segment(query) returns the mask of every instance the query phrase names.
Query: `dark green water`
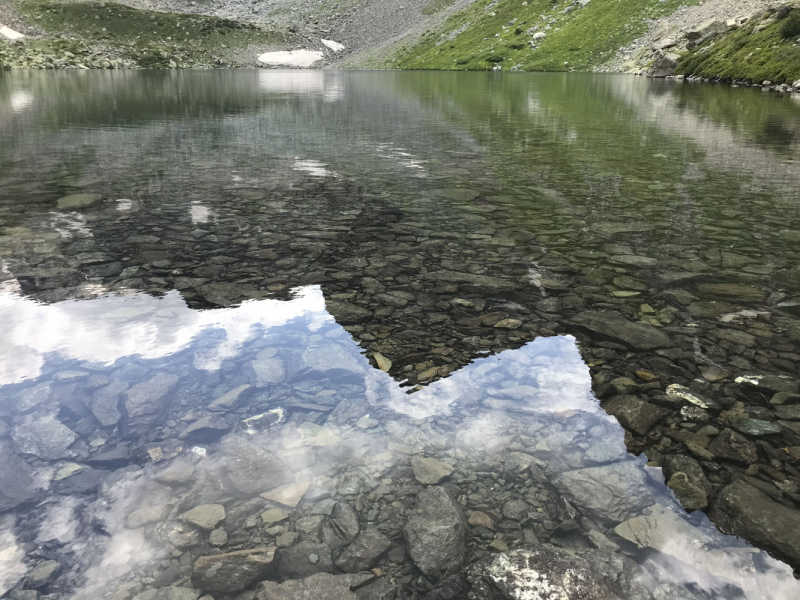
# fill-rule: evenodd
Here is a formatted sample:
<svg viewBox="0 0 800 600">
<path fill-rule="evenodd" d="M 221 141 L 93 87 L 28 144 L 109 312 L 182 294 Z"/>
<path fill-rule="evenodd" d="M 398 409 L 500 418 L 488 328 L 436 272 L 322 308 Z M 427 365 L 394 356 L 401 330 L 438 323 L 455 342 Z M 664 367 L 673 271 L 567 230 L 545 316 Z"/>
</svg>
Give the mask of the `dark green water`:
<svg viewBox="0 0 800 600">
<path fill-rule="evenodd" d="M 238 72 L 0 73 L 0 453 L 0 541 L 0 598 L 23 598 L 36 586 L 47 599 L 243 598 L 262 580 L 291 581 L 328 571 L 358 600 L 423 597 L 470 563 L 533 547 L 632 557 L 646 591 L 614 590 L 622 598 L 788 598 L 799 592 L 790 570 L 800 564 L 800 383 L 796 380 L 800 355 L 800 103 L 795 96 L 620 76 L 541 74 L 246 71 Z M 413 533 L 430 485 L 448 490 L 460 538 L 440 546 Z M 254 576 L 205 574 L 203 557 L 255 549 L 270 555 L 277 557 Z M 270 491 L 286 484 L 300 490 L 297 500 L 278 500 Z M 199 506 L 217 516 L 201 526 L 185 513 Z M 378 566 L 381 578 L 340 579 Z"/>
</svg>

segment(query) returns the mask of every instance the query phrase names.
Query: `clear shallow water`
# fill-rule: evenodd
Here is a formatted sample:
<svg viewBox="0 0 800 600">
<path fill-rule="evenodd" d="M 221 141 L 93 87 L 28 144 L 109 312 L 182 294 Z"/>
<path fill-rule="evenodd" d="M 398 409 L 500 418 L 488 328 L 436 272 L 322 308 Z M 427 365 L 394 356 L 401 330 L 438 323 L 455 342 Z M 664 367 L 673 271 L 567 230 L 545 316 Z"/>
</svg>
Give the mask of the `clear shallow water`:
<svg viewBox="0 0 800 600">
<path fill-rule="evenodd" d="M 61 569 L 42 589 L 58 598 L 130 597 L 157 584 L 213 590 L 197 578 L 199 556 L 281 545 L 277 580 L 342 569 L 340 554 L 349 541 L 341 506 L 357 513 L 357 529 L 378 529 L 389 544 L 373 562 L 402 598 L 427 593 L 438 577 L 418 571 L 404 529 L 427 480 L 412 457 L 434 458 L 442 483 L 468 515 L 485 512 L 492 527 L 473 524 L 459 550 L 466 561 L 540 541 L 567 548 L 619 548 L 648 569 L 651 591 L 675 581 L 700 597 L 788 598 L 799 591 L 788 566 L 715 528 L 702 512 L 686 513 L 666 485 L 658 464 L 670 445 L 627 432 L 599 405 L 614 378 L 645 370 L 657 380 L 615 384 L 658 402 L 669 384 L 692 386 L 693 393 L 733 398 L 725 407 L 759 419 L 778 419 L 728 393 L 735 375 L 759 370 L 795 374 L 798 215 L 797 102 L 748 90 L 682 87 L 625 77 L 271 71 L 231 73 L 9 74 L 0 79 L 0 258 L 2 265 L 0 372 L 0 439 L 5 457 L 0 591 L 31 584 L 30 570 L 43 560 L 58 560 Z M 641 336 L 586 325 L 585 312 L 612 309 L 650 326 Z M 181 517 L 194 506 L 223 505 L 226 516 L 205 529 Z M 771 497 L 793 507 L 793 459 L 774 459 L 787 474 Z M 295 506 L 259 494 L 293 482 L 306 491 Z M 665 418 L 684 431 L 699 432 L 708 418 L 685 412 Z M 733 464 L 708 477 L 720 487 L 745 470 Z M 791 418 L 780 433 L 766 443 L 793 445 Z M 699 375 L 710 365 L 730 373 L 719 382 Z"/>
</svg>

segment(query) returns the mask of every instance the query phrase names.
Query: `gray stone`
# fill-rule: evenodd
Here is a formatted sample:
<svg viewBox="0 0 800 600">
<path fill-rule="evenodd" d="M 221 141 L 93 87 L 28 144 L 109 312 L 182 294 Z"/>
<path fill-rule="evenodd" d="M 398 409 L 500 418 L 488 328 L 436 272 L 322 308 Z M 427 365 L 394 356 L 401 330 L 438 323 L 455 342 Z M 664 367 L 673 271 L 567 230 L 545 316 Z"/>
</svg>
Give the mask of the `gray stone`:
<svg viewBox="0 0 800 600">
<path fill-rule="evenodd" d="M 468 528 L 467 521 L 460 507 L 445 488 L 436 486 L 422 490 L 418 495 L 417 511 L 409 517 L 404 531 L 409 553 L 414 562 L 426 576 L 436 579 L 455 572 L 462 567 L 465 559 L 466 543 Z"/>
<path fill-rule="evenodd" d="M 165 587 L 160 589 L 151 589 L 134 596 L 133 600 L 196 600 L 200 595 L 200 590 L 190 588 L 174 587 Z"/>
<path fill-rule="evenodd" d="M 209 404 L 208 409 L 216 411 L 225 412 L 236 408 L 242 398 L 248 390 L 252 389 L 253 385 L 245 384 L 231 390 L 213 401 Z"/>
<path fill-rule="evenodd" d="M 678 472 L 671 477 L 667 483 L 681 503 L 684 508 L 689 511 L 706 508 L 708 500 L 706 489 L 690 479 L 686 473 Z"/>
<path fill-rule="evenodd" d="M 653 600 L 649 590 L 655 587 L 655 582 L 647 572 L 629 558 L 602 550 L 569 551 L 545 544 L 533 548 L 515 550 L 483 560 L 468 568 L 466 576 L 471 585 L 468 600 L 551 600 Z"/>
<path fill-rule="evenodd" d="M 317 600 L 360 600 L 351 590 L 351 587 L 363 584 L 366 578 L 362 575 L 334 575 L 326 573 L 319 573 L 303 579 L 281 583 L 266 581 L 260 584 L 256 590 L 254 600 L 298 600 L 302 599 Z"/>
<path fill-rule="evenodd" d="M 51 382 L 47 382 L 22 390 L 14 403 L 14 408 L 16 412 L 23 413 L 28 412 L 37 407 L 43 404 L 47 404 L 51 400 L 53 391 Z"/>
<path fill-rule="evenodd" d="M 414 456 L 411 462 L 414 475 L 417 481 L 424 485 L 434 485 L 439 483 L 444 479 L 450 476 L 453 471 L 452 465 L 430 458 L 423 458 L 418 456 Z"/>
<path fill-rule="evenodd" d="M 279 549 L 276 564 L 276 571 L 279 577 L 285 579 L 301 579 L 319 573 L 331 573 L 335 571 L 331 555 L 331 550 L 327 545 L 305 540 L 291 547 Z"/>
<path fill-rule="evenodd" d="M 212 531 L 209 537 L 209 543 L 213 546 L 219 547 L 223 546 L 227 543 L 228 539 L 228 535 L 225 529 L 219 528 Z"/>
<path fill-rule="evenodd" d="M 62 197 L 57 200 L 57 205 L 59 209 L 67 210 L 86 207 L 98 203 L 101 199 L 101 194 L 96 194 L 83 193 L 81 194 L 73 194 Z"/>
<path fill-rule="evenodd" d="M 390 540 L 375 528 L 370 526 L 365 528 L 340 554 L 335 562 L 337 568 L 346 573 L 354 573 L 370 570 L 391 546 Z"/>
<path fill-rule="evenodd" d="M 178 377 L 165 373 L 159 373 L 150 379 L 135 385 L 125 392 L 125 407 L 128 417 L 128 426 L 132 429 L 143 433 L 156 424 L 162 419 L 168 406 L 169 394 L 178 383 Z"/>
<path fill-rule="evenodd" d="M 771 435 L 781 433 L 781 428 L 777 423 L 744 417 L 729 417 L 725 420 L 730 427 L 746 435 L 755 436 Z"/>
<path fill-rule="evenodd" d="M 644 508 L 653 504 L 650 494 L 646 486 L 644 470 L 634 460 L 618 463 L 566 472 L 556 476 L 554 482 L 559 491 L 571 502 L 579 508 L 602 520 L 617 523 L 632 517 Z"/>
<path fill-rule="evenodd" d="M 756 544 L 787 558 L 795 564 L 800 563 L 800 511 L 783 506 L 773 501 L 759 490 L 742 480 L 738 480 L 723 488 L 712 503 L 709 516 L 719 529 L 725 533 L 742 537 Z"/>
<path fill-rule="evenodd" d="M 752 287 L 739 284 L 720 283 L 722 284 L 700 284 L 697 289 L 700 293 L 714 298 L 723 297 L 726 299 L 733 299 L 744 302 L 763 302 L 766 298 L 766 294 L 762 291 Z"/>
<path fill-rule="evenodd" d="M 204 505 L 198 506 L 184 513 L 181 517 L 183 521 L 192 524 L 209 531 L 214 530 L 218 524 L 224 520 L 226 516 L 225 508 L 221 505 L 215 504 Z"/>
<path fill-rule="evenodd" d="M 43 588 L 56 579 L 62 569 L 62 565 L 58 561 L 46 560 L 37 564 L 28 577 L 27 587 L 33 589 L 39 589 Z"/>
<path fill-rule="evenodd" d="M 603 403 L 602 407 L 610 414 L 616 417 L 624 428 L 643 436 L 647 433 L 650 428 L 670 412 L 666 409 L 644 401 L 635 396 L 624 395 L 614 397 L 608 401 Z"/>
<path fill-rule="evenodd" d="M 349 302 L 326 299 L 326 309 L 340 325 L 353 325 L 368 320 L 372 315 L 371 311 Z"/>
<path fill-rule="evenodd" d="M 275 547 L 260 548 L 210 556 L 202 556 L 194 562 L 192 577 L 192 585 L 206 592 L 213 594 L 226 595 L 241 592 L 267 577 L 273 569 L 273 562 L 275 555 Z"/>
<path fill-rule="evenodd" d="M 671 341 L 668 335 L 646 323 L 632 322 L 619 313 L 607 310 L 599 310 L 595 311 L 586 311 L 578 314 L 571 320 L 573 324 L 597 334 L 622 342 L 638 350 L 649 350 L 671 346 Z"/>
<path fill-rule="evenodd" d="M 337 529 L 344 537 L 348 541 L 354 539 L 358 534 L 360 530 L 358 516 L 354 509 L 346 502 L 340 501 L 336 505 L 332 514 L 334 524 L 336 525 Z"/>
<path fill-rule="evenodd" d="M 398 587 L 390 582 L 387 578 L 383 577 L 367 585 L 356 590 L 356 595 L 359 600 L 396 600 L 398 593 Z"/>
<path fill-rule="evenodd" d="M 645 514 L 632 518 L 616 526 L 614 532 L 624 539 L 636 544 L 641 548 L 651 548 L 670 555 L 681 560 L 685 547 L 693 547 L 708 543 L 712 540 L 699 530 L 692 526 L 666 507 L 657 504 L 645 510 Z"/>
<path fill-rule="evenodd" d="M 227 482 L 237 492 L 251 496 L 267 490 L 272 490 L 286 482 L 291 474 L 290 469 L 272 453 L 264 450 L 236 435 L 228 435 L 221 441 L 219 451 L 224 458 L 224 471 Z"/>
<path fill-rule="evenodd" d="M 180 433 L 178 437 L 192 443 L 202 442 L 206 443 L 215 441 L 224 435 L 230 428 L 225 419 L 218 415 L 210 415 L 201 418 L 189 425 Z"/>
<path fill-rule="evenodd" d="M 128 389 L 128 385 L 123 382 L 114 382 L 95 391 L 92 397 L 91 408 L 94 415 L 103 426 L 112 426 L 119 422 L 122 416 L 119 407 L 122 395 Z"/>
<path fill-rule="evenodd" d="M 356 373 L 361 373 L 365 371 L 367 365 L 366 361 L 358 357 L 347 347 L 341 344 L 329 344 L 324 346 L 308 348 L 303 355 L 303 359 L 304 367 L 316 371 L 344 370 Z"/>
<path fill-rule="evenodd" d="M 15 455 L 9 443 L 0 442 L 0 454 L 3 458 L 0 462 L 0 513 L 9 510 L 23 503 L 32 500 L 36 494 L 32 469 L 25 461 Z"/>
<path fill-rule="evenodd" d="M 259 387 L 266 387 L 283 381 L 286 376 L 283 361 L 275 356 L 275 349 L 268 348 L 259 352 L 251 363 L 252 368 L 255 373 L 256 379 L 256 385 Z"/>
<path fill-rule="evenodd" d="M 28 421 L 16 427 L 12 434 L 12 438 L 22 453 L 29 454 L 45 459 L 54 460 L 76 456 L 68 448 L 77 438 L 74 432 L 65 426 L 52 415 L 46 415 Z"/>
<path fill-rule="evenodd" d="M 758 458 L 757 446 L 738 433 L 730 429 L 726 428 L 710 443 L 708 449 L 718 458 L 732 461 L 748 465 L 757 462 Z"/>
</svg>

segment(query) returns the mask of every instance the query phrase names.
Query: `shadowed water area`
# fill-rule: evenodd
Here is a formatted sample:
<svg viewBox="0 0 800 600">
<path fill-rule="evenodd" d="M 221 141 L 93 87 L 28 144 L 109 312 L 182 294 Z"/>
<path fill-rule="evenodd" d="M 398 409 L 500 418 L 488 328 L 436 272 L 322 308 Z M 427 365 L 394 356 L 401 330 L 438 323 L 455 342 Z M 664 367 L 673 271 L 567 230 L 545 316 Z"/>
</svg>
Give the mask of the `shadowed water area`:
<svg viewBox="0 0 800 600">
<path fill-rule="evenodd" d="M 800 102 L 792 96 L 618 76 L 540 74 L 243 71 L 5 73 L 0 78 L 0 598 L 17 600 L 294 600 L 508 599 L 777 600 L 800 596 L 800 426 Z"/>
</svg>

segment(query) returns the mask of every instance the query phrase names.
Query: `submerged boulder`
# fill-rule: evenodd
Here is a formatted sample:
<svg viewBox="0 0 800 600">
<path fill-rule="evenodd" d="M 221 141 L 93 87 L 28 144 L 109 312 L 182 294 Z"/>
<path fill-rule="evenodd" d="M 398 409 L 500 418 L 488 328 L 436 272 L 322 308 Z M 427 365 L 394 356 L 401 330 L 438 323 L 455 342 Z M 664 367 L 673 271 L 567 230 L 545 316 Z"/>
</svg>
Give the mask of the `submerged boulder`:
<svg viewBox="0 0 800 600">
<path fill-rule="evenodd" d="M 437 578 L 451 574 L 462 567 L 465 559 L 468 524 L 461 508 L 445 488 L 436 486 L 428 488 L 419 493 L 417 511 L 409 517 L 404 531 L 410 555 L 414 562 L 427 577 Z"/>
<path fill-rule="evenodd" d="M 612 522 L 620 522 L 636 515 L 643 509 L 653 504 L 651 495 L 646 486 L 644 470 L 634 461 L 623 462 L 565 472 L 557 476 L 554 482 L 559 491 L 574 505 L 599 519 Z"/>
<path fill-rule="evenodd" d="M 0 512 L 8 510 L 33 499 L 35 495 L 35 488 L 32 469 L 28 464 L 13 453 L 8 443 L 0 443 L 0 455 L 4 457 L 0 464 Z"/>
<path fill-rule="evenodd" d="M 227 435 L 220 443 L 220 455 L 224 457 L 224 470 L 226 481 L 233 491 L 246 495 L 251 495 L 271 490 L 285 483 L 289 477 L 290 471 L 276 455 L 263 449 L 236 435 Z"/>
<path fill-rule="evenodd" d="M 800 511 L 783 506 L 773 501 L 759 490 L 742 480 L 737 480 L 722 489 L 711 506 L 709 516 L 719 529 L 725 533 L 742 537 L 754 543 L 791 560 L 795 563 L 800 563 Z"/>
<path fill-rule="evenodd" d="M 150 379 L 135 385 L 125 392 L 125 407 L 128 417 L 128 425 L 131 429 L 141 432 L 145 432 L 160 421 L 168 407 L 168 395 L 178 383 L 178 377 L 167 373 L 159 373 Z"/>
<path fill-rule="evenodd" d="M 479 562 L 468 569 L 467 578 L 470 589 L 467 597 L 471 600 L 547 600 L 551 599 L 566 600 L 652 600 L 653 596 L 648 590 L 655 588 L 655 583 L 647 572 L 630 559 L 621 555 L 598 550 L 570 551 L 544 544 L 532 549 L 522 549 L 498 555 L 490 559 Z"/>
<path fill-rule="evenodd" d="M 272 569 L 276 548 L 269 547 L 201 557 L 195 560 L 192 577 L 192 585 L 208 593 L 221 595 L 234 594 L 245 590 L 259 581 L 265 579 Z"/>
</svg>

